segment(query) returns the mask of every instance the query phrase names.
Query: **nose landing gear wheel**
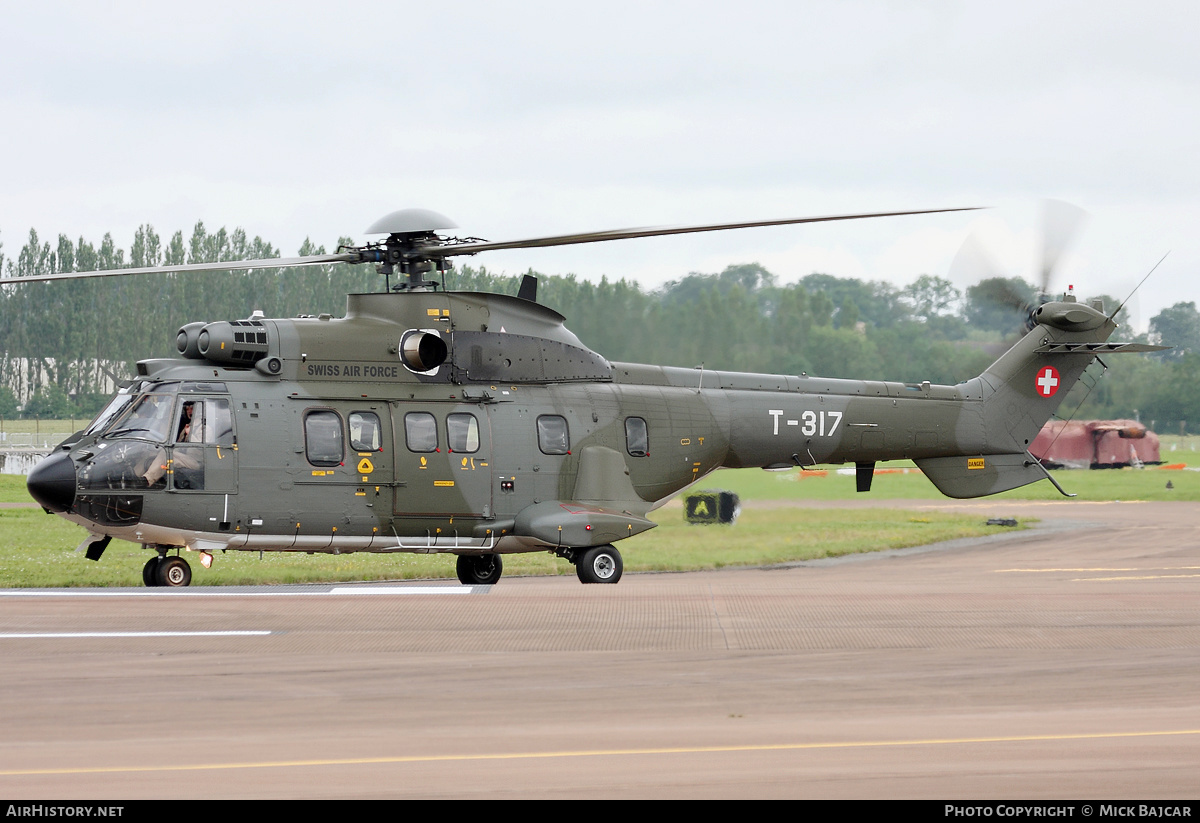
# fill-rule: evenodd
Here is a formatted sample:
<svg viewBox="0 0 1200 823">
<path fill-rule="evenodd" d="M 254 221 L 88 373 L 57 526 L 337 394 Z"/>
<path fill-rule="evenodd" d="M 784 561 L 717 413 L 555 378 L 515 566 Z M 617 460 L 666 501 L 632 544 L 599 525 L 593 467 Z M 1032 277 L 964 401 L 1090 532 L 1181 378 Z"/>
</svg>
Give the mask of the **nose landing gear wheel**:
<svg viewBox="0 0 1200 823">
<path fill-rule="evenodd" d="M 159 564 L 156 577 L 158 585 L 172 587 L 184 587 L 189 585 L 191 581 L 191 572 L 189 564 L 181 557 L 175 556 L 162 558 Z"/>
<path fill-rule="evenodd" d="M 456 564 L 456 571 L 459 581 L 465 585 L 493 585 L 501 578 L 503 564 L 499 554 L 485 554 L 483 555 L 459 555 Z"/>
<path fill-rule="evenodd" d="M 576 564 L 577 576 L 581 583 L 599 583 L 614 584 L 618 582 L 622 574 L 623 568 L 623 562 L 619 551 L 610 545 L 606 545 L 585 549 L 579 554 Z"/>
</svg>

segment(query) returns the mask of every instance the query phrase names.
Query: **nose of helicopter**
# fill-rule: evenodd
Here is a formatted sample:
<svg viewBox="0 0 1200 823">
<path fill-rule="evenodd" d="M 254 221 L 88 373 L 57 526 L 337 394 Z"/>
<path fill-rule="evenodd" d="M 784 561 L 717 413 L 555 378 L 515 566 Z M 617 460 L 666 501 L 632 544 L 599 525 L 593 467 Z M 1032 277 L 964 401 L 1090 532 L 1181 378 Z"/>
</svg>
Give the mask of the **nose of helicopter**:
<svg viewBox="0 0 1200 823">
<path fill-rule="evenodd" d="M 45 508 L 52 512 L 60 513 L 69 511 L 75 498 L 76 480 L 74 465 L 68 453 L 64 451 L 56 451 L 36 465 L 28 475 L 27 486 L 30 495 Z"/>
</svg>

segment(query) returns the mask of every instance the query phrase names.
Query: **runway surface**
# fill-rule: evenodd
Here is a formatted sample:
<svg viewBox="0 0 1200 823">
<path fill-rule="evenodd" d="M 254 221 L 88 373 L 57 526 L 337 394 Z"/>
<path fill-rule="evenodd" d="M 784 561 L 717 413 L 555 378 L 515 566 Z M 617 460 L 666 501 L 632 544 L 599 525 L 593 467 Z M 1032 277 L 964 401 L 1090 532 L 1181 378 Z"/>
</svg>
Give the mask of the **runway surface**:
<svg viewBox="0 0 1200 823">
<path fill-rule="evenodd" d="M 1041 518 L 1043 527 L 994 539 L 764 570 L 628 575 L 616 586 L 581 586 L 573 577 L 513 579 L 473 590 L 447 583 L 181 591 L 0 592 L 0 794 L 11 798 L 650 797 L 1195 798 L 1200 759 L 1200 505 L 1161 503 L 904 503 L 890 504 Z"/>
</svg>

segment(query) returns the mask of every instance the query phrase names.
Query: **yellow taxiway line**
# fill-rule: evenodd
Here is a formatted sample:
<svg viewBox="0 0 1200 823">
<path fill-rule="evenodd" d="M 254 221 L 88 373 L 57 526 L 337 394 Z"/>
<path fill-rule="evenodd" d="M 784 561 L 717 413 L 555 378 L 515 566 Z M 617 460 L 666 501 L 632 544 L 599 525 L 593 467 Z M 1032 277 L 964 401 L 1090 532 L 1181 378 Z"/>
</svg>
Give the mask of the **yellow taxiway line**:
<svg viewBox="0 0 1200 823">
<path fill-rule="evenodd" d="M 877 748 L 1027 742 L 1044 742 L 1139 738 L 1200 735 L 1200 729 L 1183 730 L 1071 734 L 919 739 L 884 741 L 854 741 L 714 746 L 574 750 L 540 752 L 517 752 L 482 754 L 419 755 L 361 758 L 343 758 L 195 764 L 0 770 L 0 776 L 18 776 L 168 772 L 302 767 L 517 760 L 625 756 L 819 750 L 827 749 Z"/>
</svg>

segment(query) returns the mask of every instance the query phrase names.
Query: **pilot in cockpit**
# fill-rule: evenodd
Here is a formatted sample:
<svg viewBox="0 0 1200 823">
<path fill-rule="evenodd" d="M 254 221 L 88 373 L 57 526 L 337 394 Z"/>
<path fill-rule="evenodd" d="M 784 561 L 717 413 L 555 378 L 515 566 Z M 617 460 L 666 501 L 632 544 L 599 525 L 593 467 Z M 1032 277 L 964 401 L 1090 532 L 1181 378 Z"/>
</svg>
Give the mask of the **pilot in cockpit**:
<svg viewBox="0 0 1200 823">
<path fill-rule="evenodd" d="M 204 423 L 203 400 L 186 401 L 182 407 L 176 432 L 173 442 L 177 444 L 204 443 Z M 203 454 L 193 450 L 183 449 L 176 449 L 171 460 L 173 469 L 178 475 L 176 481 L 177 486 L 196 488 L 203 488 Z M 160 449 L 143 476 L 149 486 L 153 486 L 165 475 L 167 468 L 167 454 L 165 449 Z"/>
</svg>

